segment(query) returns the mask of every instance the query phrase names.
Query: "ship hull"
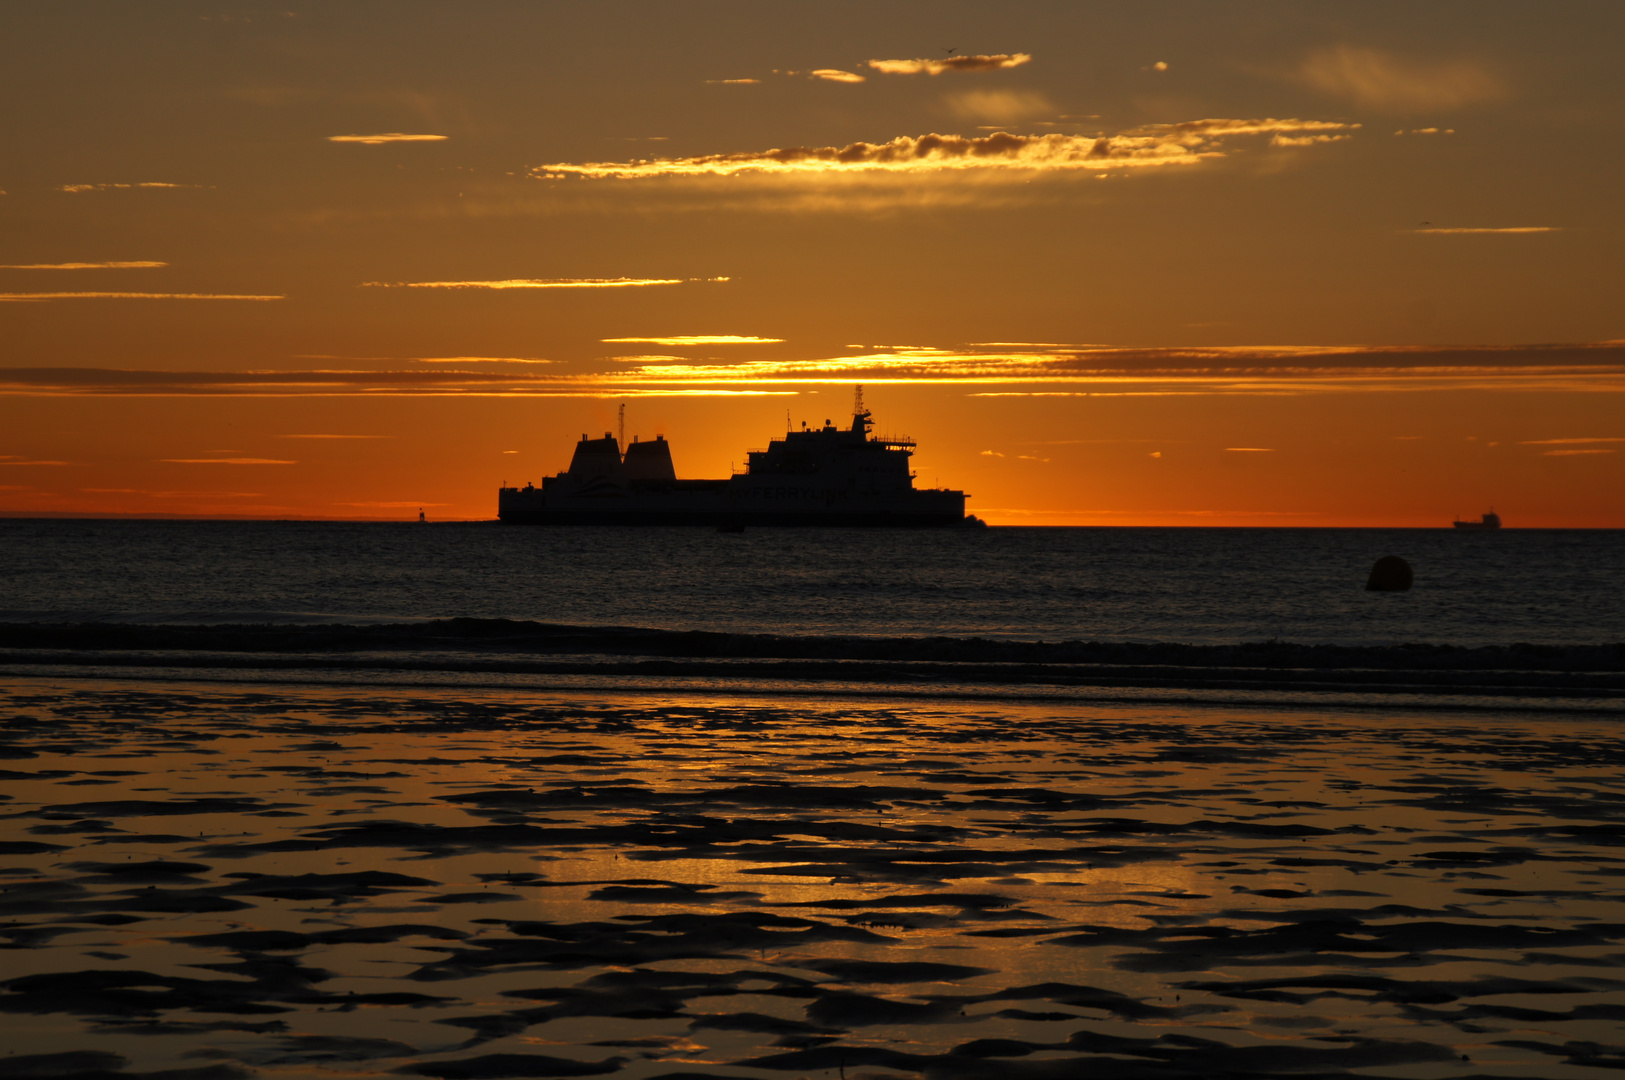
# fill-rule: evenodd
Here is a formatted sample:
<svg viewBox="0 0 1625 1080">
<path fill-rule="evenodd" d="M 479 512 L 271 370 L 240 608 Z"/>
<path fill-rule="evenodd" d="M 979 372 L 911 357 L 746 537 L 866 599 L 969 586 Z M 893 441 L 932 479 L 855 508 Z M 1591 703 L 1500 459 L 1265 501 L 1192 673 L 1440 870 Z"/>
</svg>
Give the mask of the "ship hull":
<svg viewBox="0 0 1625 1080">
<path fill-rule="evenodd" d="M 499 500 L 499 521 L 520 525 L 596 525 L 746 527 L 799 527 L 812 526 L 926 528 L 962 525 L 965 519 L 965 497 L 962 492 L 941 490 L 884 493 L 842 490 L 797 483 L 776 484 L 680 481 L 675 485 L 651 485 L 652 490 L 632 491 L 608 488 L 595 495 L 557 494 L 536 489 L 503 491 Z"/>
<path fill-rule="evenodd" d="M 559 509 L 499 511 L 499 520 L 505 524 L 543 526 L 573 526 L 596 525 L 634 526 L 785 527 L 826 526 L 833 527 L 934 528 L 964 525 L 964 513 L 938 512 L 802 512 L 794 511 L 739 513 L 701 510 Z"/>
<path fill-rule="evenodd" d="M 686 498 L 677 493 L 615 498 L 569 498 L 510 491 L 499 502 L 499 520 L 506 524 L 563 526 L 582 525 L 750 527 L 796 527 L 813 526 L 926 528 L 959 526 L 965 521 L 964 496 L 957 492 L 913 492 L 910 499 L 832 499 L 833 505 L 796 505 L 797 499 L 753 500 L 699 493 Z M 778 505 L 763 506 L 765 500 Z"/>
</svg>

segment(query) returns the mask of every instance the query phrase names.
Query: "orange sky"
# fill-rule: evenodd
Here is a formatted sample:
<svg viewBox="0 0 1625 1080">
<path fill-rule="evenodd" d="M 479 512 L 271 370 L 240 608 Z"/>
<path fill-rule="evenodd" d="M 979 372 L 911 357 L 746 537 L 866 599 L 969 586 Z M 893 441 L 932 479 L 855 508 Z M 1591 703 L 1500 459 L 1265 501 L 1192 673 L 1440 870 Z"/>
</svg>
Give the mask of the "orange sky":
<svg viewBox="0 0 1625 1080">
<path fill-rule="evenodd" d="M 882 430 L 917 437 L 919 482 L 968 490 L 972 511 L 997 524 L 1439 525 L 1495 507 L 1511 525 L 1625 527 L 1625 326 L 1620 202 L 1623 9 L 1614 4 L 1286 4 L 684 4 L 9 5 L 0 9 L 0 76 L 13 103 L 0 124 L 0 514 L 81 513 L 491 518 L 496 487 L 562 470 L 578 435 L 611 430 L 625 400 L 628 432 L 671 438 L 680 475 L 720 476 L 792 421 L 845 420 L 858 381 Z"/>
</svg>

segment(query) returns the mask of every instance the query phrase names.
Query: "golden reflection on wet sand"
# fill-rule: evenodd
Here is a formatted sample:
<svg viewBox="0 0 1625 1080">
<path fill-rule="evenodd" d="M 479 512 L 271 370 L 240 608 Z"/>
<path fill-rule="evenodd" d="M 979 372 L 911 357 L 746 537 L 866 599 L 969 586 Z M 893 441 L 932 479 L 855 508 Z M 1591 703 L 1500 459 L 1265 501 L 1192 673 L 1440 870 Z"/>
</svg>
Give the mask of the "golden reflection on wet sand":
<svg viewBox="0 0 1625 1080">
<path fill-rule="evenodd" d="M 719 1077 L 1396 1076 L 1608 1077 L 1625 1063 L 1621 886 L 1625 879 L 1625 743 L 1614 721 L 1576 716 L 900 700 L 320 687 L 15 679 L 0 688 L 5 828 L 0 834 L 0 936 L 9 941 L 0 992 L 7 1075 L 188 1077 L 341 1075 Z"/>
</svg>

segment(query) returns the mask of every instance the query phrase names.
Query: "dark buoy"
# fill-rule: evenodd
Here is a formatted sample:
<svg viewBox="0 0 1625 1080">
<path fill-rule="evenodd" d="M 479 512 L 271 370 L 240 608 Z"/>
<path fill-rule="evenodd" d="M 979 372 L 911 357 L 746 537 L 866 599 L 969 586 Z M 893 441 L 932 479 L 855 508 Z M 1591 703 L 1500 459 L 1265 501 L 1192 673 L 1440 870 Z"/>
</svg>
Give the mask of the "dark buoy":
<svg viewBox="0 0 1625 1080">
<path fill-rule="evenodd" d="M 1373 566 L 1366 584 L 1366 591 L 1407 591 L 1411 588 L 1413 580 L 1413 572 L 1407 561 L 1397 556 L 1386 556 L 1377 560 Z"/>
</svg>

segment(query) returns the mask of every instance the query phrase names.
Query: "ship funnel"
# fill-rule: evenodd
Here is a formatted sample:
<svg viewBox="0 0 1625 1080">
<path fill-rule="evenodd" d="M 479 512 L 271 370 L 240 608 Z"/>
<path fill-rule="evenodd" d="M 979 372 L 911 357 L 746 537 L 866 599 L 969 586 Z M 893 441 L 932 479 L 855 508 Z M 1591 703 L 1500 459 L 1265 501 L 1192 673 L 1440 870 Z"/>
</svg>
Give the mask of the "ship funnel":
<svg viewBox="0 0 1625 1080">
<path fill-rule="evenodd" d="M 605 479 L 615 483 L 621 483 L 625 477 L 620 450 L 613 433 L 606 432 L 602 439 L 583 439 L 578 443 L 568 473 L 580 480 Z"/>
</svg>

